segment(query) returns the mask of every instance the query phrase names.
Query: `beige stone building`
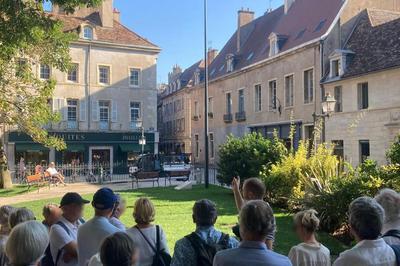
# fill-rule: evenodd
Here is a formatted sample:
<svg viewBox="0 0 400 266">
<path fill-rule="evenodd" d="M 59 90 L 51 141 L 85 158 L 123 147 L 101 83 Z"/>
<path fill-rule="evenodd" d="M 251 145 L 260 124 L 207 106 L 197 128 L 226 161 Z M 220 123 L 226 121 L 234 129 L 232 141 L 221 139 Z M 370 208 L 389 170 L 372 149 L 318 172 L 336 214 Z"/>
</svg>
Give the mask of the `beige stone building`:
<svg viewBox="0 0 400 266">
<path fill-rule="evenodd" d="M 352 34 L 341 50 L 336 50 L 330 57 L 330 69 L 323 81 L 323 85 L 326 91 L 337 99 L 335 111 L 326 121 L 326 131 L 327 141 L 335 143 L 336 153 L 355 165 L 359 164 L 369 157 L 381 164 L 386 163 L 385 153 L 400 131 L 400 24 L 400 13 L 373 9 L 367 9 L 360 14 Z"/>
<path fill-rule="evenodd" d="M 299 141 L 313 137 L 314 121 L 314 114 L 318 116 L 322 113 L 321 103 L 325 96 L 325 87 L 320 85 L 321 80 L 329 70 L 332 54 L 343 46 L 357 23 L 359 13 L 370 7 L 389 10 L 400 10 L 400 1 L 318 0 L 286 0 L 282 6 L 255 19 L 254 13 L 248 10 L 238 11 L 238 28 L 210 65 L 209 104 L 209 146 L 211 163 L 216 163 L 218 159 L 217 146 L 224 143 L 228 135 L 242 136 L 247 132 L 256 131 L 269 138 L 276 129 L 280 138 L 290 145 L 289 132 L 291 123 L 295 123 L 296 131 L 293 144 L 297 146 Z M 198 119 L 192 119 L 191 127 L 192 151 L 195 162 L 202 162 L 204 158 L 204 126 L 203 103 L 195 108 L 194 102 L 203 102 L 204 90 L 202 85 L 191 89 L 192 114 L 199 113 Z"/>
<path fill-rule="evenodd" d="M 50 126 L 49 131 L 53 134 L 61 137 L 67 142 L 67 151 L 57 152 L 35 143 L 27 136 L 19 132 L 9 132 L 8 137 L 8 157 L 11 163 L 17 162 L 23 156 L 27 163 L 38 163 L 42 160 L 60 163 L 70 163 L 74 160 L 84 163 L 102 163 L 107 164 L 124 163 L 129 159 L 137 154 L 141 153 L 141 147 L 138 142 L 141 135 L 142 125 L 144 130 L 147 141 L 145 152 L 158 153 L 157 108 L 156 64 L 160 48 L 154 44 L 130 30 L 121 24 L 118 11 L 114 9 L 112 0 L 106 0 L 100 7 L 79 9 L 73 15 L 67 15 L 55 5 L 51 14 L 54 18 L 63 21 L 65 32 L 76 32 L 79 36 L 78 40 L 73 42 L 70 48 L 70 53 L 74 68 L 67 73 L 63 73 L 45 65 L 37 66 L 37 72 L 41 79 L 54 78 L 57 82 L 54 97 L 51 102 L 54 111 L 61 113 L 61 122 Z"/>
</svg>

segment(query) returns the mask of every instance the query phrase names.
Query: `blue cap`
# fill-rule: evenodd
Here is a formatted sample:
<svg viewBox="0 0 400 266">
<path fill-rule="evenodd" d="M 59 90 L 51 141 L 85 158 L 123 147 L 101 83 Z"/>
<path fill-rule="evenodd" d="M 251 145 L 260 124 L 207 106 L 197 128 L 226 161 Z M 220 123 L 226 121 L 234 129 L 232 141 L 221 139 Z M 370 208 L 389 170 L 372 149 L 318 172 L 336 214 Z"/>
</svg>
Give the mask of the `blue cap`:
<svg viewBox="0 0 400 266">
<path fill-rule="evenodd" d="M 117 197 L 115 193 L 111 189 L 107 188 L 101 188 L 94 194 L 92 203 L 93 207 L 97 209 L 102 210 L 112 209 L 117 201 Z"/>
</svg>

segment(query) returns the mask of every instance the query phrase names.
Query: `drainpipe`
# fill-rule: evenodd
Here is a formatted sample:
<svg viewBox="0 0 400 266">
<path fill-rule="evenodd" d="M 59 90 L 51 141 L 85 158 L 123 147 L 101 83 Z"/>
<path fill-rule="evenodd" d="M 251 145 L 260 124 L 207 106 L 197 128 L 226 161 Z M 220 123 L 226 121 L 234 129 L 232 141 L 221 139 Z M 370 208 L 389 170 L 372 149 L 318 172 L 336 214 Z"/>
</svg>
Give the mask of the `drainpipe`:
<svg viewBox="0 0 400 266">
<path fill-rule="evenodd" d="M 87 102 L 86 106 L 87 110 L 88 127 L 88 131 L 90 131 L 91 127 L 91 116 L 92 118 L 91 109 L 91 87 L 90 80 L 91 62 L 90 58 L 91 54 L 91 44 L 89 44 L 88 46 L 87 57 L 86 74 L 86 78 L 87 96 Z"/>
</svg>

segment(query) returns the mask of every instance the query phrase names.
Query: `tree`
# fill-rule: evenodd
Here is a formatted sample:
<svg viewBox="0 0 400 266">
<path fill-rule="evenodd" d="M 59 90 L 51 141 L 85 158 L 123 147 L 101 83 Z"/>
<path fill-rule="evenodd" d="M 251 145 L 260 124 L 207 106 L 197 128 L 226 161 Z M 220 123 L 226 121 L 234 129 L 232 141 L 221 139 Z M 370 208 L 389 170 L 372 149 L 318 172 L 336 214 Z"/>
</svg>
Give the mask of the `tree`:
<svg viewBox="0 0 400 266">
<path fill-rule="evenodd" d="M 252 177 L 259 177 L 265 166 L 266 168 L 277 162 L 281 159 L 283 155 L 287 152 L 284 146 L 279 140 L 275 139 L 270 140 L 257 133 L 246 134 L 243 138 L 236 138 L 232 136 L 228 136 L 227 142 L 220 146 L 219 151 L 218 175 L 217 177 L 220 182 L 229 185 L 233 177 L 238 176 L 243 180 Z"/>
<path fill-rule="evenodd" d="M 70 66 L 69 46 L 71 41 L 77 39 L 77 33 L 64 33 L 62 23 L 45 11 L 43 5 L 46 1 L 60 6 L 68 13 L 73 13 L 75 8 L 82 6 L 92 7 L 99 4 L 103 0 L 0 0 L 0 122 L 4 126 L 16 126 L 22 131 L 30 136 L 36 142 L 61 150 L 65 148 L 65 143 L 59 138 L 49 135 L 45 128 L 45 124 L 58 121 L 58 114 L 53 113 L 49 105 L 49 101 L 52 97 L 55 86 L 55 80 L 41 80 L 37 75 L 40 64 L 66 72 Z"/>
<path fill-rule="evenodd" d="M 396 138 L 395 142 L 393 143 L 387 152 L 387 157 L 389 161 L 390 159 L 390 163 L 395 164 L 400 164 L 400 136 L 399 134 Z"/>
</svg>

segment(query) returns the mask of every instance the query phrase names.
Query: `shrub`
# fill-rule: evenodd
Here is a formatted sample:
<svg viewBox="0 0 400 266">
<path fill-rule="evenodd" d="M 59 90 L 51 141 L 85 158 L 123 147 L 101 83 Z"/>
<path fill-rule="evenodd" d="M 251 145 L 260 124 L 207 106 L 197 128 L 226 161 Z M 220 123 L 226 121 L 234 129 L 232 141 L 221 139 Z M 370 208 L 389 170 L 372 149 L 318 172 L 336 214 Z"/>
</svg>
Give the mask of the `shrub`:
<svg viewBox="0 0 400 266">
<path fill-rule="evenodd" d="M 400 135 L 398 135 L 395 141 L 391 146 L 387 152 L 387 154 L 386 152 L 387 157 L 392 164 L 400 164 Z"/>
<path fill-rule="evenodd" d="M 220 146 L 219 151 L 218 174 L 217 178 L 219 182 L 229 185 L 232 181 L 232 177 L 238 176 L 243 180 L 252 177 L 258 177 L 263 168 L 269 169 L 271 165 L 281 160 L 281 159 L 286 152 L 284 145 L 275 139 L 272 140 L 262 137 L 262 134 L 252 133 L 246 135 L 242 138 L 237 138 L 232 136 L 228 136 L 227 142 Z"/>
</svg>

